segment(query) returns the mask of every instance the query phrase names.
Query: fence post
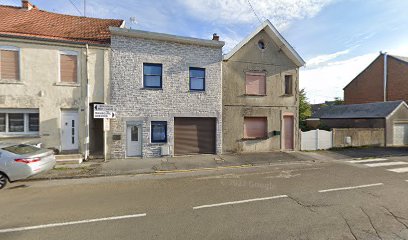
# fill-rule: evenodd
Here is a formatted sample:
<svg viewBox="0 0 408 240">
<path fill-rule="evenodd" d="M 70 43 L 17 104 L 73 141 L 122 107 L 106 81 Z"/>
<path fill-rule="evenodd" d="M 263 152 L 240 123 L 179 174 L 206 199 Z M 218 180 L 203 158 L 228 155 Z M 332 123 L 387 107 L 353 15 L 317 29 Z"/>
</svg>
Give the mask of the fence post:
<svg viewBox="0 0 408 240">
<path fill-rule="evenodd" d="M 320 142 L 319 137 L 319 129 L 316 129 L 316 150 L 319 150 L 319 140 Z"/>
</svg>

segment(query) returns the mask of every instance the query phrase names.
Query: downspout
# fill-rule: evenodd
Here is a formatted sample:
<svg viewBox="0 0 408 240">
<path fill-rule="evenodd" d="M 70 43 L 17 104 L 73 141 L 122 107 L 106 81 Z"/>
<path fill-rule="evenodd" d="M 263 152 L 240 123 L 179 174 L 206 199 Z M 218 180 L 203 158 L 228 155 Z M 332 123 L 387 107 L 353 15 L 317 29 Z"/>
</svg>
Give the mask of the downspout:
<svg viewBox="0 0 408 240">
<path fill-rule="evenodd" d="M 88 54 L 89 47 L 87 43 L 86 46 L 86 58 L 85 56 L 86 64 L 85 68 L 86 74 L 86 97 L 85 116 L 86 133 L 85 140 L 85 154 L 84 158 L 86 161 L 89 157 L 89 121 L 90 123 L 89 116 L 89 82 L 88 63 L 88 58 L 89 52 Z"/>
<path fill-rule="evenodd" d="M 384 78 L 383 76 L 384 84 L 384 102 L 388 101 L 387 100 L 387 52 L 385 52 L 384 55 Z"/>
</svg>

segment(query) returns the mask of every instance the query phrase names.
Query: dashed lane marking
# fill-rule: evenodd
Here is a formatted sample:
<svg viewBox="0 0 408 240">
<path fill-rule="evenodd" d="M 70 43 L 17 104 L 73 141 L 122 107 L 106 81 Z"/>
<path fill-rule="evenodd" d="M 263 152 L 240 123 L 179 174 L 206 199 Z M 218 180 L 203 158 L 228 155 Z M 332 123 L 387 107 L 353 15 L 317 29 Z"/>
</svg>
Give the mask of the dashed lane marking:
<svg viewBox="0 0 408 240">
<path fill-rule="evenodd" d="M 383 183 L 374 183 L 376 184 L 371 184 L 355 186 L 346 187 L 338 188 L 329 189 L 321 190 L 317 191 L 320 193 L 330 192 L 337 191 L 347 190 L 363 188 L 378 186 L 383 185 Z"/>
<path fill-rule="evenodd" d="M 280 195 L 276 196 L 260 198 L 257 198 L 244 200 L 227 202 L 219 203 L 214 204 L 204 205 L 193 207 L 194 210 L 205 208 L 216 207 L 221 206 L 238 204 L 251 202 L 260 201 L 270 200 L 274 199 L 285 198 L 289 197 L 286 195 Z"/>
<path fill-rule="evenodd" d="M 389 169 L 386 170 L 394 172 L 399 173 L 404 173 L 408 172 L 408 167 L 403 167 L 405 168 L 401 168 Z"/>
<path fill-rule="evenodd" d="M 72 225 L 90 223 L 106 221 L 118 220 L 142 217 L 146 216 L 146 212 L 141 214 L 125 215 L 120 216 L 116 216 L 103 218 L 91 219 L 76 221 L 57 223 L 56 223 L 41 225 L 23 227 L 13 228 L 4 229 L 0 229 L 0 233 L 18 232 L 23 231 L 39 229 L 49 228 L 65 226 Z"/>
</svg>

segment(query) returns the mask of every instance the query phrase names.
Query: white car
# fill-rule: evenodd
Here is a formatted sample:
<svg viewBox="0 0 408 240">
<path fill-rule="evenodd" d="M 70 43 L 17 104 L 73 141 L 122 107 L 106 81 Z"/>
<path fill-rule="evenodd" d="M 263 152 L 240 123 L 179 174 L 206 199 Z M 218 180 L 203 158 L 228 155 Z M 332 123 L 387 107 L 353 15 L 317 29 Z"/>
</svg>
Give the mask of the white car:
<svg viewBox="0 0 408 240">
<path fill-rule="evenodd" d="M 54 168 L 56 162 L 54 154 L 52 150 L 47 149 L 39 148 L 35 146 L 26 144 L 6 143 L 0 143 L 0 189 L 4 188 L 8 182 L 25 179 L 34 175 L 48 171 Z"/>
</svg>

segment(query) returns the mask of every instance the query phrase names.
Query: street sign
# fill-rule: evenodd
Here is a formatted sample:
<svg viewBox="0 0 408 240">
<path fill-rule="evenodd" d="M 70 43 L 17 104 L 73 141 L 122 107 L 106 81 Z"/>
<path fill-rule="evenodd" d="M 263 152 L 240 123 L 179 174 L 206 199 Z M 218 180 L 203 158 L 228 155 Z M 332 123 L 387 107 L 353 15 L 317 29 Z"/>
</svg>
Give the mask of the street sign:
<svg viewBox="0 0 408 240">
<path fill-rule="evenodd" d="M 116 118 L 116 113 L 111 111 L 106 111 L 94 110 L 94 118 Z"/>
<path fill-rule="evenodd" d="M 113 105 L 99 104 L 95 104 L 94 107 L 94 118 L 109 118 L 107 119 L 115 118 L 116 116 L 116 112 L 114 111 L 114 107 Z"/>
<path fill-rule="evenodd" d="M 97 111 L 111 111 L 111 112 L 115 111 L 114 109 L 114 105 L 100 104 L 94 104 L 94 110 Z"/>
</svg>

